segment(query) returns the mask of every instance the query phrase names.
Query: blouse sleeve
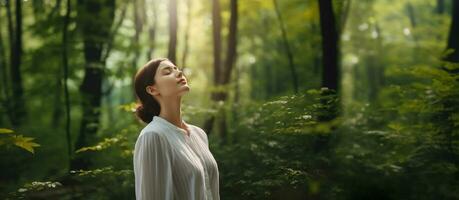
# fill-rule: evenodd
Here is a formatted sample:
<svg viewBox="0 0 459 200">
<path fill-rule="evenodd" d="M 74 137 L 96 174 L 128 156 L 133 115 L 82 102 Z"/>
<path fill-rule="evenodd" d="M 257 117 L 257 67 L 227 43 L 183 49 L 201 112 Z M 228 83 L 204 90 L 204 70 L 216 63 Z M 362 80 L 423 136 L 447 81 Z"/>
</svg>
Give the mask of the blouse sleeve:
<svg viewBox="0 0 459 200">
<path fill-rule="evenodd" d="M 173 186 L 172 179 L 171 158 L 168 152 L 168 145 L 162 136 L 153 132 L 148 132 L 140 135 L 135 145 L 134 156 L 135 193 L 136 197 L 136 200 L 150 200 L 154 199 L 169 200 L 173 200 Z"/>
</svg>

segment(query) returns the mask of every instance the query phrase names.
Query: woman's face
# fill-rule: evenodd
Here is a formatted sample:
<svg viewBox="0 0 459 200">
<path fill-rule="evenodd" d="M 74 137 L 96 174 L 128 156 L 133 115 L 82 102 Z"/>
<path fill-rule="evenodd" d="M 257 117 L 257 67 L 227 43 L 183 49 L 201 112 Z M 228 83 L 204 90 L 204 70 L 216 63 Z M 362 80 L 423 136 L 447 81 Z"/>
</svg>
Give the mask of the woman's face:
<svg viewBox="0 0 459 200">
<path fill-rule="evenodd" d="M 155 76 L 155 80 L 154 91 L 150 92 L 157 96 L 158 92 L 160 97 L 166 97 L 181 96 L 190 90 L 190 88 L 185 77 L 181 71 L 171 62 L 168 60 L 166 60 L 161 62 L 157 69 Z M 148 87 L 147 90 L 148 92 Z"/>
</svg>

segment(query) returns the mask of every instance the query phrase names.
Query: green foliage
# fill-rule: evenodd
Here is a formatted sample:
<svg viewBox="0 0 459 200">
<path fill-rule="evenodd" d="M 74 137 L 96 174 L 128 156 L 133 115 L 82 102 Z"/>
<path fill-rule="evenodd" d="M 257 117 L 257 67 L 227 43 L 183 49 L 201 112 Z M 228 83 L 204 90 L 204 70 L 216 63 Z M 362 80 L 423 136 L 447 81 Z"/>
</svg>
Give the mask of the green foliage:
<svg viewBox="0 0 459 200">
<path fill-rule="evenodd" d="M 54 182 L 48 181 L 44 182 L 34 181 L 30 183 L 26 183 L 23 187 L 19 188 L 16 192 L 11 193 L 7 199 L 29 199 L 26 197 L 30 197 L 34 195 L 38 195 L 33 197 L 37 198 L 40 198 L 38 194 L 41 192 L 49 191 L 52 190 L 56 190 L 54 189 L 59 188 L 63 185 L 59 182 Z"/>
<path fill-rule="evenodd" d="M 329 163 L 327 153 L 321 149 L 325 148 L 326 143 L 320 143 L 324 135 L 328 136 L 326 140 L 333 144 L 334 133 L 330 127 L 338 125 L 339 119 L 329 123 L 318 122 L 317 117 L 326 110 L 320 109 L 321 100 L 331 98 L 327 96 L 321 96 L 321 90 L 310 90 L 306 93 L 279 97 L 266 102 L 254 102 L 239 109 L 243 112 L 240 119 L 240 123 L 236 126 L 235 134 L 238 139 L 229 145 L 217 146 L 212 149 L 220 168 L 222 178 L 222 196 L 226 199 L 270 199 L 282 195 L 287 199 L 305 197 L 305 195 L 332 194 L 331 189 L 327 183 L 327 178 L 321 171 L 326 169 Z"/>
<path fill-rule="evenodd" d="M 22 135 L 15 133 L 13 130 L 4 128 L 0 128 L 0 146 L 5 145 L 14 145 L 23 149 L 33 154 L 34 153 L 34 149 L 35 147 L 39 147 L 40 145 L 32 141 L 35 139 L 31 137 L 25 137 Z"/>
<path fill-rule="evenodd" d="M 307 196 L 312 196 L 328 199 L 370 199 L 374 197 L 385 199 L 432 199 L 438 197 L 445 199 L 457 199 L 458 182 L 455 177 L 458 172 L 459 148 L 458 126 L 459 96 L 459 77 L 442 69 L 423 65 L 418 65 L 392 73 L 395 78 L 397 75 L 406 77 L 413 81 L 406 84 L 394 85 L 384 88 L 376 104 L 359 104 L 349 111 L 345 118 L 337 118 L 330 123 L 318 122 L 319 115 L 330 115 L 320 102 L 328 98 L 320 95 L 320 90 L 310 90 L 307 94 L 280 97 L 264 103 L 254 103 L 240 110 L 245 110 L 235 131 L 237 140 L 228 145 L 214 147 L 213 151 L 221 170 L 223 197 L 230 199 L 270 199 L 288 195 L 293 199 L 301 199 Z M 328 137 L 323 138 L 324 132 Z"/>
<path fill-rule="evenodd" d="M 407 174 L 403 174 L 409 178 L 423 180 L 413 184 L 413 199 L 429 199 L 434 198 L 451 199 L 455 199 L 459 198 L 456 192 L 459 188 L 459 182 L 453 177 L 459 173 L 459 145 L 458 122 L 457 113 L 459 113 L 459 75 L 445 71 L 446 68 L 418 65 L 402 71 L 419 81 L 400 87 L 389 88 L 384 94 L 388 96 L 395 95 L 399 96 L 394 102 L 397 106 L 392 110 L 387 109 L 386 115 L 394 116 L 392 117 L 389 124 L 392 134 L 397 135 L 399 139 L 398 143 L 399 149 L 405 151 L 397 151 L 392 158 L 398 158 L 400 163 Z M 437 66 L 455 66 L 449 63 L 442 63 Z M 403 147 L 399 146 L 401 144 L 405 145 Z"/>
<path fill-rule="evenodd" d="M 126 138 L 120 135 L 115 136 L 117 137 L 109 138 L 103 138 L 105 139 L 101 142 L 100 142 L 94 146 L 79 148 L 81 149 L 76 150 L 76 154 L 77 153 L 88 151 L 98 151 L 106 149 L 109 147 L 114 145 L 123 140 Z"/>
<path fill-rule="evenodd" d="M 228 114 L 228 144 L 218 144 L 219 133 L 214 131 L 209 137 L 210 147 L 219 165 L 221 199 L 459 199 L 458 193 L 459 113 L 458 75 L 449 72 L 459 68 L 457 63 L 439 63 L 437 58 L 445 58 L 453 49 L 444 50 L 451 22 L 451 13 L 436 14 L 437 1 L 413 0 L 409 1 L 381 0 L 361 1 L 333 0 L 337 21 L 342 32 L 340 43 L 343 104 L 337 97 L 320 88 L 322 59 L 319 17 L 317 1 L 290 0 L 278 2 L 297 73 L 300 93 L 291 96 L 291 74 L 272 0 L 245 1 L 239 0 L 237 59 L 229 85 L 212 86 L 212 24 L 210 20 L 211 3 L 193 2 L 187 60 L 177 59 L 179 68 L 185 66 L 192 90 L 183 105 L 184 119 L 197 124 L 210 115 L 221 117 Z M 73 10 L 70 16 L 68 42 L 69 73 L 68 84 L 71 108 L 71 139 L 78 138 L 81 117 L 79 84 L 84 81 L 85 57 L 99 54 L 84 54 L 84 41 L 94 44 L 114 38 L 111 44 L 98 45 L 113 47 L 103 68 L 102 89 L 102 106 L 93 111 L 102 113 L 100 123 L 89 123 L 90 127 L 99 128 L 99 133 L 91 135 L 89 146 L 76 150 L 76 154 L 89 157 L 93 163 L 88 170 L 67 171 L 67 145 L 65 139 L 62 74 L 62 29 L 66 3 L 58 1 L 23 1 L 23 51 L 20 70 L 29 118 L 18 129 L 28 133 L 27 137 L 8 129 L 0 129 L 1 167 L 0 198 L 22 199 L 134 199 L 134 178 L 132 172 L 132 153 L 135 140 L 142 126 L 134 117 L 135 108 L 132 81 L 134 71 L 151 56 L 167 55 L 167 9 L 151 9 L 167 7 L 167 1 L 147 1 L 134 11 L 130 2 L 116 2 L 116 9 L 110 9 L 114 4 L 102 6 L 102 20 L 96 20 L 89 17 L 81 2 L 71 1 Z M 14 127 L 8 124 L 11 100 L 11 69 L 9 33 L 6 9 L 2 4 L 0 37 L 5 50 L 1 56 L 1 99 L 5 106 L 1 108 L 0 127 Z M 179 14 L 179 24 L 177 58 L 185 58 L 185 15 Z M 229 1 L 222 1 L 222 39 L 226 40 L 228 32 Z M 229 92 L 227 101 L 212 102 L 208 99 L 210 92 Z M 226 42 L 222 41 L 222 62 L 225 61 Z M 451 10 L 451 1 L 445 1 L 445 10 Z M 179 10 L 187 11 L 186 5 L 179 2 Z M 141 30 L 138 43 L 134 42 L 137 30 Z M 94 27 L 103 29 L 95 32 L 100 36 L 92 36 Z M 13 23 L 16 10 L 11 4 Z M 414 13 L 408 13 L 408 3 L 412 6 Z M 127 7 L 127 14 L 121 17 L 122 10 Z M 117 32 L 112 22 L 121 26 Z M 37 139 L 43 147 L 37 150 Z M 109 31 L 115 34 L 103 38 Z M 23 154 L 23 149 L 33 154 Z"/>
</svg>

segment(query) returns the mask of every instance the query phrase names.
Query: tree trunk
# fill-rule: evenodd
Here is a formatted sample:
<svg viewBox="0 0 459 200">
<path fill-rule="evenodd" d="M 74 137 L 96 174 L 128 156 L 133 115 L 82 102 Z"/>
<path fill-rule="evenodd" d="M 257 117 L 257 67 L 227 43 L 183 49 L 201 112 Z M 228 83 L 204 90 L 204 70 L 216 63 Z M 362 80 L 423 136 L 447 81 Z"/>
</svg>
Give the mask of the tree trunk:
<svg viewBox="0 0 459 200">
<path fill-rule="evenodd" d="M 78 25 L 81 27 L 84 44 L 85 72 L 83 81 L 80 87 L 83 113 L 80 125 L 80 131 L 75 148 L 78 149 L 88 145 L 93 141 L 98 130 L 102 92 L 102 83 L 104 76 L 105 61 L 102 56 L 103 47 L 109 43 L 110 33 L 110 29 L 114 18 L 115 2 L 111 0 L 78 0 Z M 72 169 L 87 169 L 90 164 L 89 159 L 80 155 L 72 161 Z M 104 23 L 104 26 L 99 25 Z"/>
<path fill-rule="evenodd" d="M 152 3 L 151 1 L 151 7 L 153 14 L 153 16 L 148 16 L 148 36 L 149 38 L 148 43 L 148 47 L 147 56 L 148 60 L 151 60 L 153 56 L 154 52 L 156 35 L 157 24 L 158 14 L 156 3 L 154 0 Z"/>
<path fill-rule="evenodd" d="M 238 0 L 230 0 L 230 15 L 229 30 L 226 60 L 225 59 L 225 64 L 222 69 L 220 64 L 221 36 L 221 23 L 220 8 L 218 0 L 213 0 L 214 4 L 213 3 L 214 35 L 214 82 L 217 88 L 225 88 L 225 89 L 212 92 L 212 100 L 216 102 L 220 101 L 224 102 L 227 100 L 228 94 L 226 87 L 231 79 L 231 75 L 234 64 L 236 60 L 237 50 L 237 33 L 238 11 Z M 219 128 L 222 143 L 227 143 L 227 130 L 226 113 L 225 106 L 223 106 L 219 123 Z M 211 132 L 215 115 L 206 121 L 204 127 L 207 133 Z"/>
<path fill-rule="evenodd" d="M 444 4 L 444 0 L 437 0 L 437 4 L 436 11 L 437 14 L 443 14 L 445 9 L 444 10 L 445 5 Z"/>
<path fill-rule="evenodd" d="M 168 57 L 175 65 L 176 61 L 176 56 L 177 36 L 177 28 L 178 24 L 177 15 L 177 1 L 175 0 L 169 0 L 169 6 L 168 4 L 169 14 L 169 38 L 168 53 Z"/>
<path fill-rule="evenodd" d="M 230 81 L 233 68 L 235 64 L 237 53 L 237 33 L 238 11 L 238 0 L 230 0 L 230 14 L 229 31 L 227 47 L 227 51 L 225 63 L 222 76 L 222 81 L 221 85 L 226 86 L 228 85 Z M 226 111 L 225 108 L 220 122 L 220 133 L 222 137 L 222 143 L 226 143 L 228 139 Z M 225 90 L 223 97 L 224 98 L 220 100 L 226 101 L 228 96 L 228 90 Z"/>
<path fill-rule="evenodd" d="M 332 4 L 332 0 L 319 0 L 319 5 L 320 21 L 322 40 L 322 61 L 323 65 L 322 80 L 322 87 L 326 87 L 333 90 L 338 91 L 339 83 L 338 79 L 339 75 L 338 60 L 338 36 L 336 26 L 336 21 L 334 16 Z"/>
<path fill-rule="evenodd" d="M 329 101 L 331 97 L 338 94 L 339 88 L 339 73 L 340 75 L 338 64 L 338 35 L 334 13 L 333 14 L 332 0 L 318 0 L 322 41 L 322 62 L 323 66 L 322 75 L 322 87 L 329 88 L 321 91 L 321 103 L 324 109 L 323 114 L 318 115 L 318 120 L 322 122 L 327 122 L 335 119 L 338 115 L 337 110 L 340 103 L 338 102 Z M 331 149 L 330 144 L 330 134 L 318 135 L 314 144 L 314 152 L 320 152 L 325 151 L 326 154 Z M 331 127 L 332 130 L 337 127 Z"/>
<path fill-rule="evenodd" d="M 144 13 L 139 9 L 143 6 L 139 5 L 141 0 L 134 0 L 133 3 L 134 4 L 133 9 L 135 32 L 132 40 L 132 44 L 134 53 L 134 56 L 132 62 L 132 69 L 133 73 L 137 67 L 137 62 L 140 55 L 140 47 L 139 43 L 140 35 L 143 29 L 143 19 L 140 13 Z"/>
<path fill-rule="evenodd" d="M 22 1 L 16 1 L 15 14 L 15 26 L 13 32 L 11 10 L 9 0 L 7 0 L 7 11 L 9 26 L 9 31 L 11 44 L 10 46 L 11 50 L 10 59 L 11 60 L 10 67 L 10 72 L 12 84 L 12 97 L 14 100 L 12 103 L 12 107 L 11 120 L 13 127 L 21 125 L 22 122 L 26 115 L 25 104 L 23 94 L 22 76 L 20 71 L 21 67 L 22 47 Z"/>
<path fill-rule="evenodd" d="M 298 85 L 296 69 L 295 69 L 293 53 L 291 52 L 290 45 L 288 41 L 286 30 L 280 11 L 277 1 L 278 0 L 273 0 L 273 2 L 277 18 L 279 22 L 280 28 L 281 29 L 283 42 L 287 56 L 288 61 L 291 73 L 293 89 L 294 89 L 294 93 L 298 93 Z"/>
<path fill-rule="evenodd" d="M 186 16 L 187 22 L 186 20 L 185 33 L 183 44 L 184 42 L 184 48 L 180 65 L 181 65 L 181 70 L 183 71 L 187 65 L 187 63 L 186 63 L 189 50 L 189 37 L 190 33 L 191 17 L 192 19 L 191 14 L 192 0 L 186 0 L 187 11 Z"/>
<path fill-rule="evenodd" d="M 9 109 L 10 106 L 8 104 L 9 100 L 8 79 L 7 72 L 8 74 L 7 67 L 7 61 L 5 49 L 5 45 L 3 41 L 3 35 L 0 31 L 0 66 L 1 80 L 1 84 L 2 86 L 0 87 L 1 91 L 2 98 L 1 99 L 1 104 L 5 110 L 7 114 L 8 113 L 10 112 Z M 5 124 L 3 121 L 3 116 L 0 116 L 0 122 L 1 124 Z M 2 23 L 2 20 L 0 20 L 0 27 L 3 27 L 1 23 Z M 2 17 L 1 11 L 1 7 L 0 10 L 0 17 Z"/>
<path fill-rule="evenodd" d="M 219 0 L 212 0 L 212 20 L 213 42 L 213 73 L 214 71 L 213 78 L 213 82 L 214 86 L 218 86 L 220 82 L 221 70 L 221 23 L 220 4 Z M 210 134 L 213 128 L 213 123 L 215 119 L 215 116 L 212 116 L 204 122 L 203 128 L 206 133 Z M 212 90 L 211 95 L 211 100 L 215 102 L 222 98 L 220 94 Z"/>
<path fill-rule="evenodd" d="M 455 0 L 453 1 L 452 2 L 452 18 L 449 35 L 448 38 L 447 48 L 448 50 L 452 50 L 452 52 L 445 57 L 445 60 L 451 62 L 455 63 L 459 63 L 459 36 L 458 38 L 459 32 L 459 2 Z M 457 70 L 452 70 L 449 72 L 457 73 L 459 72 L 458 68 Z"/>
<path fill-rule="evenodd" d="M 445 125 L 438 134 L 445 144 L 442 144 L 440 148 L 444 150 L 446 160 L 454 164 L 456 168 L 459 166 L 459 156 L 457 152 L 457 144 L 458 138 L 457 134 L 453 134 L 456 127 L 454 120 L 447 120 L 449 119 L 453 119 L 453 115 L 457 114 L 458 111 L 456 101 L 448 99 L 442 99 L 444 109 L 440 116 L 444 118 L 446 123 Z M 458 75 L 459 71 L 458 64 L 459 66 L 459 37 L 458 39 L 459 31 L 459 1 L 453 0 L 452 3 L 452 16 L 449 35 L 447 45 L 447 51 L 451 51 L 451 53 L 447 54 L 443 59 L 456 67 L 452 68 L 454 69 L 449 68 L 444 65 L 443 64 L 442 69 L 454 76 L 456 81 L 459 81 Z M 453 98 L 451 95 L 445 98 Z M 459 175 L 456 171 L 455 176 Z"/>
<path fill-rule="evenodd" d="M 68 159 L 69 169 L 71 165 L 72 152 L 72 148 L 70 128 L 71 118 L 70 108 L 69 93 L 67 81 L 68 77 L 68 68 L 69 70 L 68 61 L 68 27 L 70 19 L 71 10 L 72 10 L 71 4 L 71 0 L 67 0 L 66 14 L 65 14 L 63 27 L 62 42 L 62 52 L 63 74 L 63 80 L 62 80 L 64 87 L 65 112 L 66 114 L 65 118 L 66 120 L 66 126 L 65 128 L 67 145 L 68 149 Z"/>
</svg>

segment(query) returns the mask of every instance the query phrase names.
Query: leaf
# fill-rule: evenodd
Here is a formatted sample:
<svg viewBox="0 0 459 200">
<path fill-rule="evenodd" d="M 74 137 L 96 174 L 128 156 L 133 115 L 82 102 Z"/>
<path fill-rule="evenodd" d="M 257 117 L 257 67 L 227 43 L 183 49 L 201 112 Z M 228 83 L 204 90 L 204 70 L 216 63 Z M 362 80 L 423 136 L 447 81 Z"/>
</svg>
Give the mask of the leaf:
<svg viewBox="0 0 459 200">
<path fill-rule="evenodd" d="M 16 135 L 18 136 L 13 136 L 14 143 L 15 145 L 24 149 L 32 153 L 34 153 L 34 147 L 36 147 L 41 146 L 38 144 L 31 141 L 35 139 L 31 137 L 25 137 L 21 135 Z"/>
<path fill-rule="evenodd" d="M 83 147 L 77 150 L 76 149 L 76 153 L 78 153 L 88 151 L 99 151 L 105 149 L 118 143 L 125 139 L 124 137 L 120 136 L 116 137 L 110 138 L 104 138 L 104 140 L 93 146 Z"/>
<path fill-rule="evenodd" d="M 138 105 L 134 102 L 132 102 L 128 104 L 119 105 L 119 108 L 127 112 L 135 112 L 136 110 L 136 106 Z"/>
<path fill-rule="evenodd" d="M 398 133 L 403 129 L 403 125 L 402 124 L 395 122 L 391 122 L 393 123 L 388 124 L 388 127 L 394 130 Z"/>
<path fill-rule="evenodd" d="M 14 131 L 10 129 L 2 128 L 0 128 L 0 134 L 7 134 L 14 133 Z"/>
</svg>

